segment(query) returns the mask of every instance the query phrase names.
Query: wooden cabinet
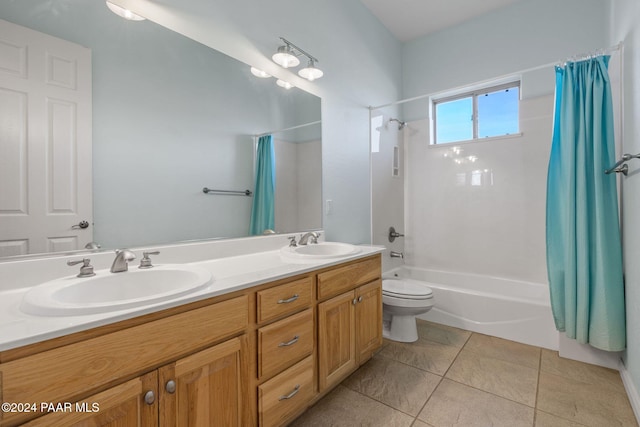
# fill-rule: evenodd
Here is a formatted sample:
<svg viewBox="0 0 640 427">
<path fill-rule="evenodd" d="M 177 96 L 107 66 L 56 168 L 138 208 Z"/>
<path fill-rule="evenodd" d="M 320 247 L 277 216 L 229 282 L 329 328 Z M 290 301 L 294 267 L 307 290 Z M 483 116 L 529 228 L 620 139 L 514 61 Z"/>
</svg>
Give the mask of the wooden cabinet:
<svg viewBox="0 0 640 427">
<path fill-rule="evenodd" d="M 158 370 L 160 390 L 159 409 L 160 425 L 164 427 L 199 426 L 214 426 L 227 427 L 242 426 L 243 384 L 246 380 L 243 374 L 243 337 L 233 339 L 179 360 Z"/>
<path fill-rule="evenodd" d="M 318 304 L 318 375 L 319 387 L 321 392 L 337 384 L 360 365 L 369 359 L 382 343 L 382 283 L 379 277 L 367 284 L 341 294 Z M 334 272 L 330 272 L 339 282 L 338 286 L 331 280 L 325 280 L 325 290 L 343 289 L 347 287 L 343 277 L 333 275 Z M 365 270 L 366 261 L 359 265 L 357 264 L 345 271 L 351 272 Z M 354 284 L 362 282 L 362 276 L 354 276 L 350 278 Z M 323 283 L 319 280 L 318 284 L 319 289 Z M 371 278 L 371 272 L 364 277 Z M 324 292 L 330 294 L 335 292 Z"/>
<path fill-rule="evenodd" d="M 102 392 L 61 408 L 60 412 L 52 412 L 23 425 L 30 427 L 72 427 L 89 426 L 112 427 L 124 426 L 131 427 L 150 427 L 158 425 L 158 414 L 155 399 L 157 392 L 157 371 L 136 378 Z M 154 397 L 154 401 L 150 405 L 144 401 L 144 396 L 150 392 Z"/>
<path fill-rule="evenodd" d="M 312 399 L 316 394 L 313 385 L 314 373 L 313 356 L 307 358 L 259 386 L 259 399 L 260 427 L 266 427 L 279 426 L 291 421 L 292 417 L 308 406 Z"/>
<path fill-rule="evenodd" d="M 359 287 L 356 291 L 355 319 L 356 331 L 356 350 L 358 365 L 360 365 L 369 359 L 373 354 L 382 344 L 382 285 L 381 278 L 369 284 Z"/>
</svg>

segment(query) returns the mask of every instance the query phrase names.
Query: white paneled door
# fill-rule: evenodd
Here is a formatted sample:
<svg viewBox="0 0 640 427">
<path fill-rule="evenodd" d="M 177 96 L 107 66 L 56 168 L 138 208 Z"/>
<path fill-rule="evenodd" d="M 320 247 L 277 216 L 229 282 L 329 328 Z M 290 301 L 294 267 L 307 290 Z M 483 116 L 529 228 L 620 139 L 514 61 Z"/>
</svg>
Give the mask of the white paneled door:
<svg viewBox="0 0 640 427">
<path fill-rule="evenodd" d="M 0 20 L 0 257 L 7 256 L 79 249 L 92 240 L 92 162 L 91 51 L 79 45 Z"/>
</svg>

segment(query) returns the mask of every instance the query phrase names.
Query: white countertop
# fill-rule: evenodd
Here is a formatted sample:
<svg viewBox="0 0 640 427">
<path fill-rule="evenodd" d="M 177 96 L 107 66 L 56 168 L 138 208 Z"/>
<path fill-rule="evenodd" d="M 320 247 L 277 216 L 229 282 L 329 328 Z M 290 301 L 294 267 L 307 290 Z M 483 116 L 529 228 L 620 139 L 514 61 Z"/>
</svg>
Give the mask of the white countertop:
<svg viewBox="0 0 640 427">
<path fill-rule="evenodd" d="M 0 291 L 0 352 L 128 319 L 197 301 L 252 287 L 269 282 L 380 253 L 385 248 L 370 246 L 359 246 L 361 252 L 343 257 L 300 264 L 294 264 L 283 261 L 278 250 L 273 250 L 249 254 L 188 263 L 209 270 L 213 276 L 212 284 L 191 294 L 153 304 L 104 313 L 76 316 L 39 316 L 27 314 L 20 310 L 20 305 L 24 296 L 32 287 L 10 288 Z"/>
</svg>

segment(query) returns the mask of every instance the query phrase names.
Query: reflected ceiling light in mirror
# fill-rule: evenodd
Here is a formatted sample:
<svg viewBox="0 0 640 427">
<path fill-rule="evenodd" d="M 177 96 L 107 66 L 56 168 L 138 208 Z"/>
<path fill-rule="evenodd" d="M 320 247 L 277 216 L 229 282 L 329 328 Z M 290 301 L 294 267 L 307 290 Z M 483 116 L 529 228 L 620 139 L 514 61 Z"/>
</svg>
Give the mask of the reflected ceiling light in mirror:
<svg viewBox="0 0 640 427">
<path fill-rule="evenodd" d="M 300 63 L 299 56 L 306 56 L 308 60 L 307 67 L 299 70 L 298 74 L 302 77 L 310 81 L 313 81 L 323 76 L 323 72 L 314 65 L 320 61 L 316 58 L 282 37 L 280 37 L 284 45 L 279 46 L 277 52 L 272 57 L 273 61 L 284 68 L 288 68 L 298 66 Z"/>
<path fill-rule="evenodd" d="M 108 0 L 106 2 L 107 7 L 114 13 L 119 16 L 125 19 L 133 21 L 140 21 L 147 19 L 143 17 L 134 13 L 129 10 L 117 5 L 112 3 Z"/>
<path fill-rule="evenodd" d="M 251 73 L 255 76 L 261 78 L 268 78 L 272 77 L 271 75 L 260 69 L 253 67 L 251 67 Z"/>
<path fill-rule="evenodd" d="M 288 90 L 294 87 L 295 86 L 290 83 L 280 79 L 279 78 L 276 82 L 278 86 L 282 87 Z"/>
</svg>

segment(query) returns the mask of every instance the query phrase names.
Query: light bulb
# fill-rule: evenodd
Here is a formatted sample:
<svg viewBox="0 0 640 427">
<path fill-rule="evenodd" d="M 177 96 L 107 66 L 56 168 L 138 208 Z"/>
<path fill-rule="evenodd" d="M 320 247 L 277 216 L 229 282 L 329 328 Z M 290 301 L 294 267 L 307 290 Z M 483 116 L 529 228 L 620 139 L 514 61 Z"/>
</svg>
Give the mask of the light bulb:
<svg viewBox="0 0 640 427">
<path fill-rule="evenodd" d="M 119 16 L 125 19 L 135 21 L 141 21 L 147 19 L 143 17 L 134 13 L 129 10 L 117 5 L 112 3 L 108 0 L 106 2 L 107 7 L 114 13 Z"/>
</svg>

